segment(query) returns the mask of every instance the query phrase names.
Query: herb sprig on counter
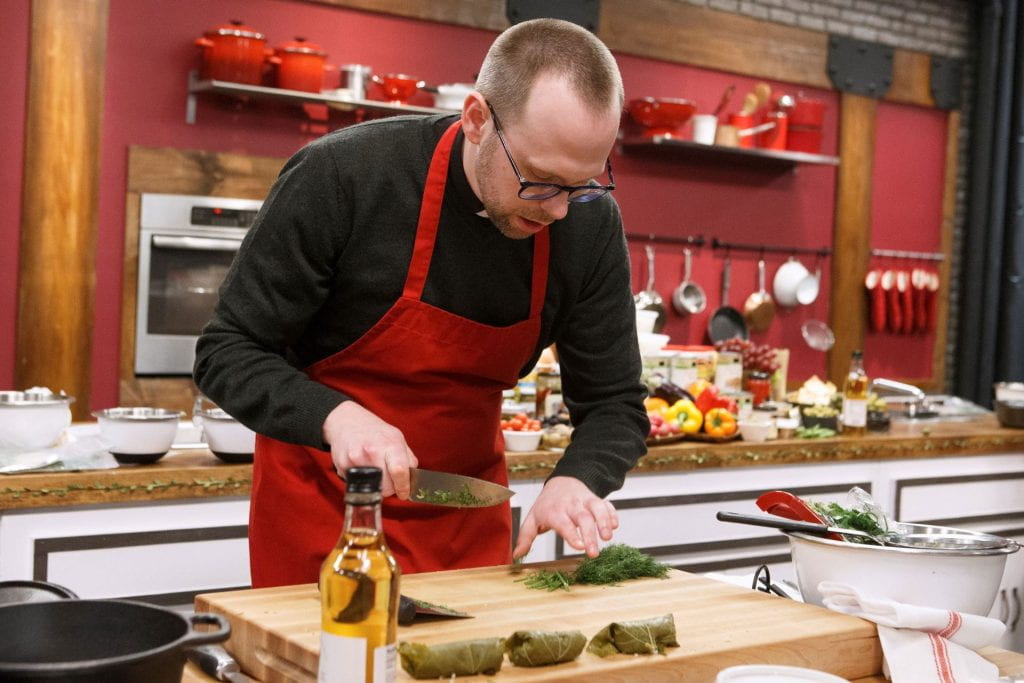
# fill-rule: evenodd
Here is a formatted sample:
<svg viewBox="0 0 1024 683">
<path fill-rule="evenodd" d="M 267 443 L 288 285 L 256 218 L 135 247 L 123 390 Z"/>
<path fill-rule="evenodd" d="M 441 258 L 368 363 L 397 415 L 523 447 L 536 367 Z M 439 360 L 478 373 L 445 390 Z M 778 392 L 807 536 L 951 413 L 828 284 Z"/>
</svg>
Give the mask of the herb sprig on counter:
<svg viewBox="0 0 1024 683">
<path fill-rule="evenodd" d="M 645 577 L 666 578 L 670 567 L 657 562 L 654 558 L 633 547 L 623 544 L 611 544 L 603 549 L 597 557 L 584 559 L 571 572 L 548 570 L 540 570 L 515 581 L 524 583 L 528 588 L 552 591 L 560 589 L 569 591 L 571 584 L 616 585 L 626 580 Z"/>
</svg>

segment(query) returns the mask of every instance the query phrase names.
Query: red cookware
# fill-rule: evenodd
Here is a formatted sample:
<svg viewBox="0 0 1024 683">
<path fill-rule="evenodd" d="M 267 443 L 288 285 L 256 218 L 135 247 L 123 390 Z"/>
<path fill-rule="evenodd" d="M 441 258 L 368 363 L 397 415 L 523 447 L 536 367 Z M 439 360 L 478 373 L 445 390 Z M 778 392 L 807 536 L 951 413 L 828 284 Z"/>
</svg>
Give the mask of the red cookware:
<svg viewBox="0 0 1024 683">
<path fill-rule="evenodd" d="M 936 315 L 937 295 L 939 288 L 940 282 L 938 273 L 930 272 L 928 275 L 928 280 L 926 286 L 926 300 L 925 304 L 926 314 L 926 332 L 934 332 L 936 325 Z"/>
<path fill-rule="evenodd" d="M 827 524 L 826 520 L 821 517 L 804 501 L 790 492 L 777 490 L 764 493 L 756 501 L 756 505 L 764 512 L 789 519 L 820 524 Z M 844 540 L 839 534 L 829 533 L 825 537 L 840 541 Z"/>
<path fill-rule="evenodd" d="M 905 335 L 913 332 L 914 322 L 913 289 L 911 281 L 911 274 L 906 271 L 899 271 L 897 278 L 897 285 L 900 292 L 903 317 L 902 324 L 900 332 Z"/>
<path fill-rule="evenodd" d="M 881 280 L 882 272 L 877 269 L 868 272 L 865 278 L 865 287 L 867 291 L 868 302 L 869 322 L 871 331 L 876 332 L 880 332 L 884 331 L 886 324 L 886 310 L 885 293 L 881 285 Z"/>
<path fill-rule="evenodd" d="M 196 39 L 195 44 L 203 49 L 203 67 L 201 71 L 201 78 L 256 85 L 261 83 L 267 52 L 265 35 L 234 19 L 228 24 L 222 25 L 205 32 L 203 37 Z"/>
<path fill-rule="evenodd" d="M 404 103 L 426 84 L 425 82 L 404 74 L 388 74 L 383 76 L 373 75 L 372 80 L 381 87 L 388 101 L 395 104 L 400 104 Z"/>
<path fill-rule="evenodd" d="M 795 105 L 789 116 L 789 128 L 787 138 L 786 149 L 790 150 L 817 154 L 820 153 L 822 142 L 822 130 L 824 118 L 825 105 L 823 101 L 805 97 L 799 93 L 796 98 Z"/>
<path fill-rule="evenodd" d="M 881 286 L 885 295 L 886 305 L 886 316 L 887 328 L 890 333 L 899 333 L 902 328 L 903 321 L 900 295 L 897 285 L 897 271 L 887 270 L 882 273 L 881 280 Z"/>
<path fill-rule="evenodd" d="M 928 274 L 924 269 L 916 268 L 911 272 L 911 283 L 913 291 L 913 301 L 914 321 L 913 328 L 915 332 L 925 332 L 927 329 L 927 310 L 926 301 Z"/>
<path fill-rule="evenodd" d="M 326 64 L 326 53 L 315 43 L 308 42 L 302 37 L 296 37 L 294 41 L 278 47 L 268 60 L 277 67 L 276 83 L 279 88 L 318 93 L 322 90 L 325 71 L 335 70 L 336 67 Z"/>
<path fill-rule="evenodd" d="M 679 128 L 689 121 L 696 109 L 696 105 L 690 100 L 674 98 L 661 98 L 645 97 L 630 101 L 628 105 L 628 112 L 633 119 L 645 128 L 643 132 L 643 137 L 679 137 Z"/>
</svg>

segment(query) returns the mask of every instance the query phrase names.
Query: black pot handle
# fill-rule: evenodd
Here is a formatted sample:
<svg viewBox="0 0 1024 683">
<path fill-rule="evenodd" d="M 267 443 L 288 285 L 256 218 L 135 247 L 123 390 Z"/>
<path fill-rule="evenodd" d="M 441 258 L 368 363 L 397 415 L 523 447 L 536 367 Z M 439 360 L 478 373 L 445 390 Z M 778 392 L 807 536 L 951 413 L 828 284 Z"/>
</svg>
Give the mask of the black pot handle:
<svg viewBox="0 0 1024 683">
<path fill-rule="evenodd" d="M 201 632 L 192 630 L 178 644 L 182 647 L 193 647 L 199 645 L 221 642 L 225 641 L 230 636 L 231 630 L 230 623 L 221 615 L 210 613 L 194 613 L 186 617 L 194 629 L 197 624 L 212 624 L 218 627 L 216 631 L 205 631 Z"/>
</svg>

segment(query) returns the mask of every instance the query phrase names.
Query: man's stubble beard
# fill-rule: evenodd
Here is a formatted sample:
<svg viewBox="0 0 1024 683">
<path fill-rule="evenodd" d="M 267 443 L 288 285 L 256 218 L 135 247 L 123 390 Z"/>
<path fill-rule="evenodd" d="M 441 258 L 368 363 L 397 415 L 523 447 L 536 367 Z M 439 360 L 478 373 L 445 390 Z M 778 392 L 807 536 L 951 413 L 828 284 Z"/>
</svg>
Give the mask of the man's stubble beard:
<svg viewBox="0 0 1024 683">
<path fill-rule="evenodd" d="M 495 153 L 498 142 L 495 135 L 484 137 L 478 148 L 476 174 L 481 195 L 480 199 L 484 206 L 487 216 L 503 236 L 512 239 L 525 239 L 533 235 L 524 233 L 514 225 L 513 220 L 514 212 L 503 208 L 498 196 L 499 192 L 495 178 L 497 174 L 504 173 L 512 175 L 512 170 L 505 159 L 502 166 L 495 168 L 497 155 Z M 531 219 L 540 222 L 550 222 L 546 215 Z"/>
</svg>

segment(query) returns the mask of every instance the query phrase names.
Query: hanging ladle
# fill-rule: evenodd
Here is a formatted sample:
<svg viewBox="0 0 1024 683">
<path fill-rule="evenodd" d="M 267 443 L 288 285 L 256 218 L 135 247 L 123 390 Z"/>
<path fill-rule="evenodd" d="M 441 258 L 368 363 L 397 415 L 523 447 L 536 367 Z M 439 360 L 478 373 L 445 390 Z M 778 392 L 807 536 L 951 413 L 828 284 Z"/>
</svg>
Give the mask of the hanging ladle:
<svg viewBox="0 0 1024 683">
<path fill-rule="evenodd" d="M 659 333 L 663 328 L 668 314 L 662 297 L 654 288 L 655 275 L 654 264 L 654 249 L 650 244 L 645 247 L 648 264 L 648 277 L 647 288 L 635 295 L 634 299 L 636 310 L 652 310 L 658 314 L 654 324 L 654 332 Z"/>
<path fill-rule="evenodd" d="M 672 301 L 675 311 L 681 315 L 702 313 L 706 306 L 706 294 L 700 286 L 691 280 L 692 262 L 692 251 L 687 247 L 684 251 L 684 273 L 683 280 L 673 292 Z"/>
</svg>

